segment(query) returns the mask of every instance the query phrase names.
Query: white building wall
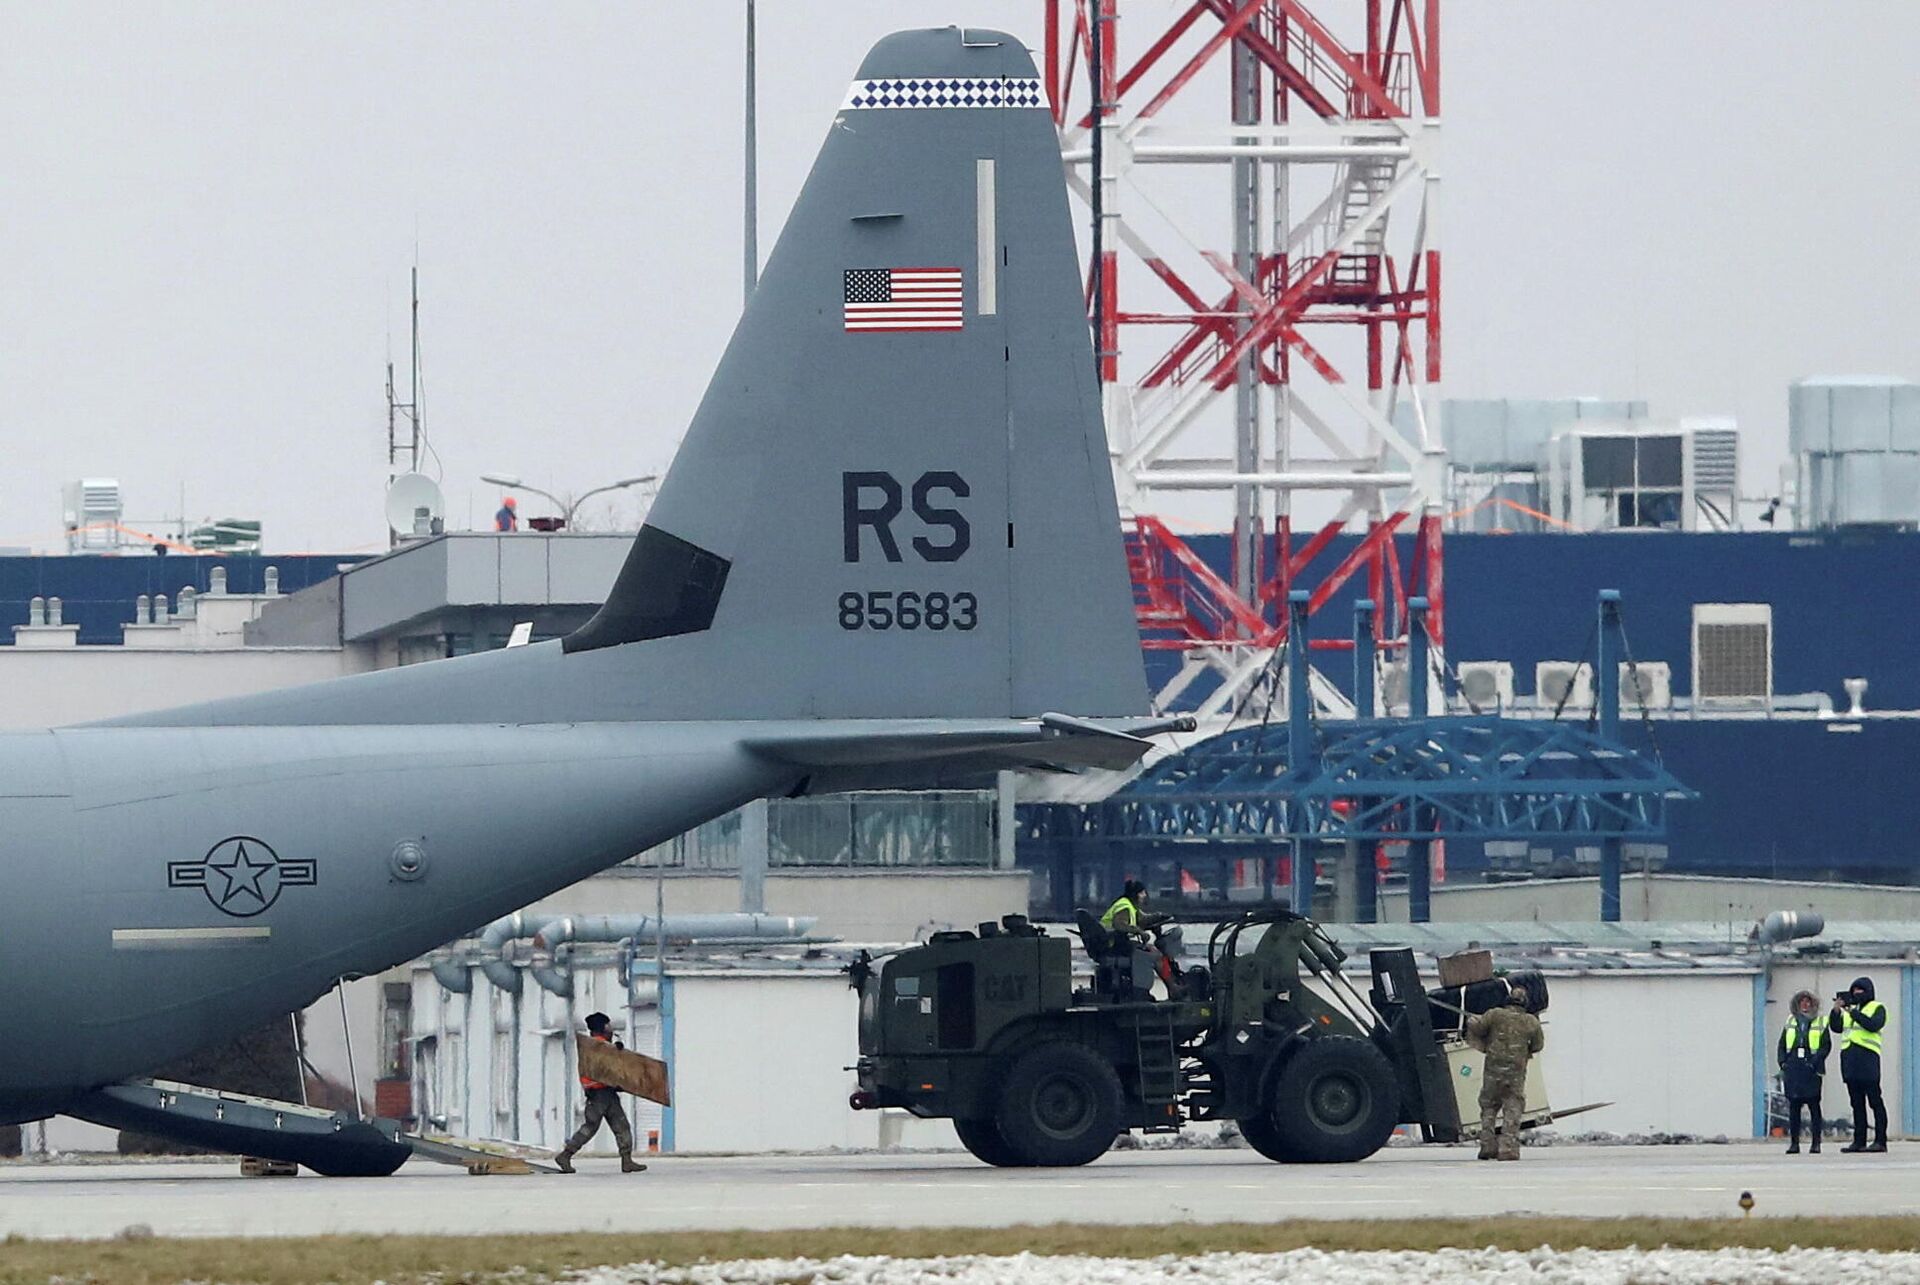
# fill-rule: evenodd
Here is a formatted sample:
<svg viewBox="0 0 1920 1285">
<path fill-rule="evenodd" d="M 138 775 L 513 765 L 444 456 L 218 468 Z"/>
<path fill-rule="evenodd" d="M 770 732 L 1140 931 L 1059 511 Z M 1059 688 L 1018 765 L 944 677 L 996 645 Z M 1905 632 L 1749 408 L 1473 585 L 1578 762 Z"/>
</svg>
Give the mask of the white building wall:
<svg viewBox="0 0 1920 1285">
<path fill-rule="evenodd" d="M 1904 996 L 1917 987 L 1900 964 L 1794 964 L 1778 964 L 1765 984 L 1758 968 L 1553 972 L 1542 1067 L 1553 1108 L 1609 1104 L 1560 1123 L 1562 1132 L 1666 1133 L 1752 1137 L 1787 1000 L 1802 987 L 1827 998 L 1864 972 L 1893 1012 L 1882 1078 L 1894 1129 L 1903 1128 L 1910 1034 Z M 669 963 L 666 1048 L 675 1100 L 670 1113 L 628 1099 L 639 1147 L 657 1119 L 664 1148 L 686 1152 L 955 1147 L 951 1126 L 894 1112 L 854 1112 L 847 1104 L 857 1043 L 857 999 L 839 973 L 724 971 Z M 649 1052 L 659 1011 L 649 1001 L 631 1009 L 613 966 L 579 968 L 571 1004 L 527 981 L 518 997 L 499 995 L 476 973 L 471 997 L 448 995 L 423 968 L 415 974 L 415 1030 L 438 1049 L 437 1073 L 422 1056 L 419 1074 L 432 1077 L 433 1111 L 447 1110 L 448 1095 L 463 1094 L 458 1113 L 477 1134 L 557 1149 L 577 1124 L 581 1102 L 571 1036 L 594 1008 L 608 1012 L 631 1046 Z M 450 1070 L 445 1054 L 490 1024 L 489 1054 L 466 1060 L 465 1082 Z M 1827 1083 L 1826 1112 L 1837 1119 L 1847 1111 L 1836 1055 Z M 592 1149 L 610 1152 L 612 1139 L 603 1134 Z"/>
<path fill-rule="evenodd" d="M 878 1144 L 877 1117 L 851 1111 L 846 1100 L 854 1085 L 846 1068 L 857 1054 L 857 998 L 841 977 L 678 976 L 673 978 L 674 1146 L 677 1151 L 794 1150 L 833 1147 L 872 1147 Z"/>
<path fill-rule="evenodd" d="M 1547 1039 L 1543 1063 L 1550 1104 L 1556 1111 L 1602 1101 L 1613 1105 L 1564 1120 L 1558 1127 L 1565 1132 L 1674 1133 L 1746 1137 L 1753 1131 L 1753 973 L 1636 973 L 1624 971 L 1549 976 L 1550 1004 L 1544 1020 Z"/>
<path fill-rule="evenodd" d="M 854 1112 L 846 1101 L 856 1085 L 847 1068 L 857 1049 L 857 1003 L 843 976 L 826 972 L 774 976 L 734 973 L 674 973 L 669 965 L 667 1049 L 650 978 L 639 977 L 634 1007 L 613 966 L 578 967 L 572 1000 L 554 996 L 525 977 L 518 996 L 498 991 L 475 972 L 470 995 L 446 992 L 425 968 L 413 973 L 416 1106 L 425 1130 L 559 1148 L 579 1124 L 582 1102 L 573 1037 L 591 1011 L 606 1011 L 629 1048 L 669 1060 L 675 1101 L 671 1110 L 627 1096 L 625 1104 L 638 1149 L 647 1149 L 653 1131 L 662 1149 L 702 1151 L 810 1150 L 888 1146 L 950 1147 L 959 1145 L 946 1122 L 915 1120 L 901 1113 Z M 614 1140 L 603 1131 L 588 1152 L 612 1152 Z"/>
<path fill-rule="evenodd" d="M 208 650 L 141 650 L 112 646 L 46 650 L 0 646 L 0 730 L 31 730 L 128 715 L 221 698 L 270 691 L 339 676 L 363 668 L 357 651 L 334 649 L 231 648 Z"/>
<path fill-rule="evenodd" d="M 1774 910 L 1819 911 L 1830 921 L 1920 921 L 1920 888 L 1778 880 L 1733 879 L 1704 876 L 1630 873 L 1622 877 L 1622 920 L 1726 924 L 1729 944 L 1740 944 L 1754 924 Z M 1593 922 L 1598 916 L 1599 890 L 1597 878 L 1567 878 L 1490 884 L 1468 883 L 1436 886 L 1431 895 L 1434 922 L 1540 922 L 1577 924 Z M 1406 891 L 1398 889 L 1381 894 L 1380 920 L 1389 923 L 1407 923 Z"/>
<path fill-rule="evenodd" d="M 924 938 L 930 931 L 953 928 L 972 929 L 979 923 L 1027 911 L 1030 880 L 1026 871 L 913 869 L 862 870 L 828 869 L 805 871 L 775 869 L 765 879 L 767 913 L 816 918 L 815 932 L 853 942 L 897 942 Z M 657 903 L 653 872 L 633 867 L 617 867 L 531 905 L 529 915 L 590 914 L 653 914 Z M 736 874 L 667 874 L 661 890 L 667 915 L 730 912 L 741 910 L 741 882 Z"/>
</svg>

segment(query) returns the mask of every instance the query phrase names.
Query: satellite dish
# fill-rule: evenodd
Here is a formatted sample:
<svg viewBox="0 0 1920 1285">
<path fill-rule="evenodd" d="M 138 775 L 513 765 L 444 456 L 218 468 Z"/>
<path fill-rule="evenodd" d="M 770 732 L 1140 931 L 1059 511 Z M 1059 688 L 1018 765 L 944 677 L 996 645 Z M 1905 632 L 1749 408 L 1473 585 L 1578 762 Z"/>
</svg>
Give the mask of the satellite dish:
<svg viewBox="0 0 1920 1285">
<path fill-rule="evenodd" d="M 445 502 L 440 487 L 430 478 L 416 471 L 396 476 L 387 491 L 386 514 L 390 529 L 401 538 L 418 538 L 440 533 L 444 530 Z"/>
</svg>

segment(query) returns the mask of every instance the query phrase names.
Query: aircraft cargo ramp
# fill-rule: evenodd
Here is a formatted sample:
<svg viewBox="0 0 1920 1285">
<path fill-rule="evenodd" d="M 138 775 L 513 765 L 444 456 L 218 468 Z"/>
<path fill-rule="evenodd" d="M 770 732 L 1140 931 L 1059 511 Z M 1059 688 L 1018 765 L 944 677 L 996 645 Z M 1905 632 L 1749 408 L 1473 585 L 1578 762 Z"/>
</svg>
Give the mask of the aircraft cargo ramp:
<svg viewBox="0 0 1920 1285">
<path fill-rule="evenodd" d="M 556 1170 L 516 1148 L 443 1137 L 408 1134 L 398 1121 L 375 1117 L 356 1120 L 350 1113 L 145 1078 L 100 1088 L 68 1113 L 78 1118 L 110 1128 L 159 1133 L 214 1150 L 300 1164 L 324 1176 L 367 1177 L 390 1175 L 412 1156 L 467 1168 L 474 1173 Z"/>
</svg>

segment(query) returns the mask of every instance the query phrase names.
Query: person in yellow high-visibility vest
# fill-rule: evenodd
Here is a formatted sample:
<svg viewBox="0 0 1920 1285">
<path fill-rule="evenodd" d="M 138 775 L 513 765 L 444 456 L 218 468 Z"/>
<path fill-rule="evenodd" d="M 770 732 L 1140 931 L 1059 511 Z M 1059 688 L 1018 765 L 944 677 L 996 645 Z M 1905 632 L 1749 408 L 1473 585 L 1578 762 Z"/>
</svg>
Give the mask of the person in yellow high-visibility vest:
<svg viewBox="0 0 1920 1285">
<path fill-rule="evenodd" d="M 1843 1152 L 1887 1152 L 1887 1113 L 1881 1089 L 1881 1053 L 1889 1017 L 1885 1004 L 1877 999 L 1873 980 L 1862 976 L 1835 999 L 1828 1025 L 1841 1043 L 1841 1072 L 1850 1096 L 1854 1125 L 1854 1141 Z M 1875 1139 L 1870 1146 L 1867 1141 L 1867 1120 L 1869 1108 L 1873 1114 Z"/>
<path fill-rule="evenodd" d="M 1811 1133 L 1810 1152 L 1820 1154 L 1824 1126 L 1821 1102 L 1824 1072 L 1832 1043 L 1825 1025 L 1819 1018 L 1816 997 L 1803 989 L 1793 997 L 1790 1013 L 1777 1044 L 1776 1058 L 1781 1074 L 1782 1088 L 1789 1105 L 1789 1146 L 1786 1154 L 1799 1154 L 1801 1149 L 1800 1137 L 1803 1114 L 1810 1112 Z"/>
<path fill-rule="evenodd" d="M 1147 925 L 1144 920 L 1147 891 L 1145 884 L 1139 879 L 1128 879 L 1124 885 L 1122 895 L 1115 900 L 1100 918 L 1100 925 L 1110 933 L 1138 939 L 1143 935 Z"/>
</svg>

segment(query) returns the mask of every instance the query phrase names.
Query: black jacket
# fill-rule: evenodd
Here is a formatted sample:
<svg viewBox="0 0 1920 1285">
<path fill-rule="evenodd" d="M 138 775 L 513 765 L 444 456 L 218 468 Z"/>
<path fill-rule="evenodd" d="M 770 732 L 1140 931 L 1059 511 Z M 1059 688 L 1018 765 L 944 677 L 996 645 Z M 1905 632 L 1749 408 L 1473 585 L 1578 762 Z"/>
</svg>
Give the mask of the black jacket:
<svg viewBox="0 0 1920 1285">
<path fill-rule="evenodd" d="M 1816 1015 L 1807 1018 L 1791 1017 L 1777 1044 L 1776 1057 L 1781 1071 L 1783 1092 L 1791 1100 L 1807 1101 L 1819 1099 L 1828 1056 L 1836 1037 L 1827 1032 Z M 1798 1027 L 1793 1047 L 1789 1049 L 1787 1036 Z M 1817 1051 L 1809 1047 L 1814 1036 L 1821 1037 Z"/>
<path fill-rule="evenodd" d="M 1875 999 L 1874 984 L 1870 978 L 1860 977 L 1849 987 L 1855 998 L 1854 1007 L 1848 1012 L 1830 1014 L 1829 1028 L 1839 1040 L 1849 1020 L 1866 1031 L 1884 1031 L 1888 1020 L 1888 1011 L 1882 1004 L 1871 1017 L 1862 1011 L 1866 1003 Z M 1879 1083 L 1881 1076 L 1881 1058 L 1878 1053 L 1859 1047 L 1843 1047 L 1841 1053 L 1841 1074 L 1846 1082 Z"/>
</svg>

